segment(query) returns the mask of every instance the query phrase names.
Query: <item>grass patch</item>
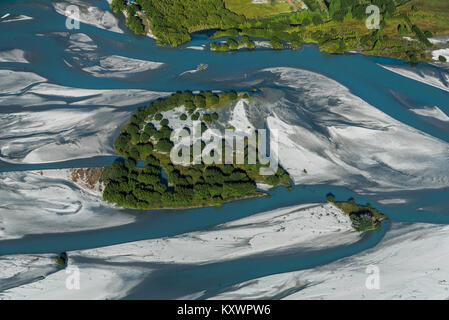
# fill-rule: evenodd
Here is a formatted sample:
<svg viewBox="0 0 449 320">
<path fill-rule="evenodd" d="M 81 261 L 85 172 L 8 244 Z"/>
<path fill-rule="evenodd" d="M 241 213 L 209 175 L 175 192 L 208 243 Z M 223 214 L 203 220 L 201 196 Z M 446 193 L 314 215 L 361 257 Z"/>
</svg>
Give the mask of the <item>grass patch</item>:
<svg viewBox="0 0 449 320">
<path fill-rule="evenodd" d="M 252 3 L 252 0 L 224 0 L 226 8 L 238 14 L 244 15 L 245 17 L 250 19 L 252 18 L 270 16 L 285 13 L 292 12 L 294 9 L 285 1 L 278 1 L 280 0 L 273 1 L 269 1 L 269 3 Z"/>
</svg>

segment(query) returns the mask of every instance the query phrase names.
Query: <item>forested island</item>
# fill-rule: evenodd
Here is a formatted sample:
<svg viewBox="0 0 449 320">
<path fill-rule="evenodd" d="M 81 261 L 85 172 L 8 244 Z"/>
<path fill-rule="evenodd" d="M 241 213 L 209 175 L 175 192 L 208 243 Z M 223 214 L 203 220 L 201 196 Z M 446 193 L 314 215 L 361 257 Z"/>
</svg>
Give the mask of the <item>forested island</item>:
<svg viewBox="0 0 449 320">
<path fill-rule="evenodd" d="M 150 30 L 160 45 L 176 46 L 190 41 L 192 32 L 211 29 L 217 29 L 212 38 L 227 37 L 227 41 L 212 43 L 211 48 L 217 51 L 235 50 L 243 48 L 254 49 L 254 39 L 267 39 L 272 49 L 297 48 L 306 43 L 316 43 L 322 51 L 330 53 L 341 53 L 353 50 L 369 55 L 394 57 L 414 63 L 421 61 L 428 61 L 432 59 L 431 48 L 436 47 L 428 39 L 435 35 L 449 34 L 449 2 L 438 0 L 292 0 L 273 0 L 255 4 L 250 0 L 112 0 L 111 9 L 115 12 L 124 11 L 127 16 L 127 26 L 137 34 L 147 34 Z M 370 5 L 376 5 L 380 10 L 379 29 L 367 29 L 366 22 L 368 16 L 365 9 Z M 436 45 L 446 48 L 448 43 Z M 441 56 L 439 61 L 446 62 L 445 57 Z"/>
<path fill-rule="evenodd" d="M 356 203 L 354 199 L 350 199 L 347 201 L 337 201 L 333 194 L 329 193 L 327 196 L 327 201 L 332 203 L 341 210 L 347 214 L 348 214 L 351 220 L 353 228 L 357 231 L 361 232 L 365 232 L 371 230 L 379 230 L 381 227 L 381 221 L 388 218 L 370 205 L 360 205 Z"/>
<path fill-rule="evenodd" d="M 249 98 L 248 93 L 227 92 L 223 93 L 202 92 L 195 94 L 187 91 L 175 93 L 167 98 L 156 100 L 148 106 L 137 109 L 114 143 L 114 149 L 125 159 L 116 161 L 103 171 L 102 180 L 106 185 L 102 195 L 105 200 L 125 207 L 138 209 L 181 208 L 217 205 L 233 200 L 265 195 L 257 190 L 256 181 L 274 186 L 281 185 L 290 186 L 290 177 L 280 166 L 273 175 L 261 175 L 259 169 L 264 166 L 258 160 L 254 165 L 245 160 L 245 164 L 209 164 L 203 162 L 186 166 L 173 163 L 170 158 L 170 152 L 173 147 L 173 143 L 170 138 L 175 127 L 171 122 L 176 122 L 163 117 L 163 113 L 182 106 L 187 113 L 182 113 L 176 120 L 177 124 L 189 121 L 201 121 L 201 132 L 205 132 L 211 124 L 219 119 L 219 115 L 214 110 L 236 101 Z M 245 159 L 249 147 L 247 139 L 245 145 Z M 201 140 L 201 151 L 206 146 Z M 162 177 L 165 172 L 166 178 Z"/>
</svg>

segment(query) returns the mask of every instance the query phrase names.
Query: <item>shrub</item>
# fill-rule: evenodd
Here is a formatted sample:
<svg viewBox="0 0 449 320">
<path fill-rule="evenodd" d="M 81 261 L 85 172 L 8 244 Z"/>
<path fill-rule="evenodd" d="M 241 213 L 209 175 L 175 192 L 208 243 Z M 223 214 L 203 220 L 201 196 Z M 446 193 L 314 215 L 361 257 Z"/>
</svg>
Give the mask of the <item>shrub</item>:
<svg viewBox="0 0 449 320">
<path fill-rule="evenodd" d="M 55 259 L 56 264 L 60 267 L 65 268 L 67 264 L 68 257 L 66 252 L 63 252 L 59 254 Z"/>
<path fill-rule="evenodd" d="M 332 193 L 328 193 L 326 197 L 327 202 L 335 202 L 336 198 L 335 197 Z"/>
</svg>

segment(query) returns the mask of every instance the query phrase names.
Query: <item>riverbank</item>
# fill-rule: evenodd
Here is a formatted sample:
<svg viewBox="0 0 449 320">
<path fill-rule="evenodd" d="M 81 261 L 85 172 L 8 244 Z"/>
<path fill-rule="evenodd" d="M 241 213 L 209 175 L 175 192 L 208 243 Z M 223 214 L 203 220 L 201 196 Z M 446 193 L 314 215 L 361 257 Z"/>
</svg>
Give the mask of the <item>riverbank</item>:
<svg viewBox="0 0 449 320">
<path fill-rule="evenodd" d="M 397 5 L 390 1 L 384 1 L 379 13 L 378 27 L 367 25 L 370 18 L 365 12 L 367 4 L 345 3 L 337 10 L 332 6 L 322 3 L 312 7 L 304 7 L 300 10 L 281 14 L 275 12 L 261 16 L 249 18 L 232 11 L 220 0 L 215 0 L 210 4 L 192 4 L 191 10 L 181 15 L 182 3 L 178 0 L 171 0 L 165 9 L 154 3 L 137 3 L 128 4 L 121 0 L 115 0 L 111 6 L 115 11 L 119 9 L 137 13 L 144 20 L 138 20 L 129 27 L 139 34 L 148 25 L 150 20 L 156 29 L 155 36 L 159 44 L 176 46 L 190 41 L 192 32 L 214 30 L 214 34 L 211 39 L 229 37 L 226 43 L 211 43 L 210 47 L 214 51 L 231 51 L 247 48 L 253 49 L 255 45 L 254 39 L 267 39 L 272 49 L 299 48 L 306 43 L 316 43 L 322 51 L 335 54 L 356 51 L 366 55 L 397 58 L 415 64 L 420 61 L 432 61 L 447 62 L 446 56 L 449 45 L 440 39 L 449 33 L 449 24 L 441 21 L 449 11 L 449 6 L 444 3 L 437 5 L 419 0 L 414 0 Z M 208 5 L 222 21 L 221 23 L 202 12 L 208 11 Z M 266 10 L 273 10 L 274 6 L 267 6 Z M 142 5 L 148 11 L 142 13 Z"/>
<path fill-rule="evenodd" d="M 167 264 L 191 266 L 242 258 L 258 254 L 273 254 L 294 249 L 320 249 L 353 243 L 360 239 L 359 233 L 353 230 L 348 216 L 331 204 L 307 204 L 268 211 L 217 226 L 211 230 L 193 232 L 173 237 L 141 241 L 94 249 L 68 252 L 69 259 L 68 268 L 78 267 L 80 272 L 80 290 L 67 290 L 65 286 L 66 272 L 61 270 L 45 276 L 41 279 L 34 279 L 28 283 L 23 283 L 1 293 L 3 299 L 37 299 L 41 298 L 52 299 L 103 299 L 107 298 L 114 299 L 127 297 L 140 284 L 162 272 Z M 34 259 L 45 261 L 45 255 L 33 255 L 31 260 L 28 255 L 1 256 L 0 261 L 7 273 L 0 273 L 3 283 L 7 283 L 25 268 L 33 267 Z M 148 296 L 157 295 L 156 291 L 148 290 Z M 165 295 L 174 288 L 168 285 Z M 195 297 L 187 295 L 183 297 L 189 299 Z M 55 262 L 50 260 L 47 264 L 51 265 Z M 185 292 L 193 289 L 186 287 Z"/>
<path fill-rule="evenodd" d="M 447 256 L 449 252 L 448 247 L 443 244 L 449 236 L 449 229 L 447 225 L 393 223 L 391 229 L 382 241 L 374 248 L 367 250 L 356 255 L 339 260 L 330 264 L 312 269 L 275 275 L 257 279 L 237 285 L 214 297 L 218 299 L 268 299 L 276 296 L 283 299 L 294 300 L 310 299 L 315 300 L 421 300 L 444 300 L 448 299 L 449 281 L 449 266 Z"/>
<path fill-rule="evenodd" d="M 98 176 L 99 169 L 68 169 L 66 170 L 45 170 L 18 172 L 0 173 L 0 199 L 2 206 L 0 213 L 0 236 L 1 240 L 21 238 L 25 236 L 38 234 L 72 232 L 105 228 L 123 225 L 136 221 L 136 215 L 131 213 L 126 214 L 101 200 L 102 185 L 92 180 L 93 176 Z M 88 174 L 85 172 L 91 172 L 92 176 Z"/>
</svg>

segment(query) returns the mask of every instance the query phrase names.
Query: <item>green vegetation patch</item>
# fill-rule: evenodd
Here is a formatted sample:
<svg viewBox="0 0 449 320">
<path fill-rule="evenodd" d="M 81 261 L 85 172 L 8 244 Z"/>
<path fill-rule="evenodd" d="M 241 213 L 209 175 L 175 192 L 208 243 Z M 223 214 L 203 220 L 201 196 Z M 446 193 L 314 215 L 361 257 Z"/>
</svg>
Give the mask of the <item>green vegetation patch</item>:
<svg viewBox="0 0 449 320">
<path fill-rule="evenodd" d="M 224 29 L 231 28 L 243 21 L 244 17 L 237 14 L 227 9 L 222 0 L 136 0 L 134 5 L 128 5 L 136 8 L 141 12 L 149 19 L 152 32 L 156 37 L 159 44 L 164 45 L 178 46 L 183 43 L 190 41 L 190 33 L 201 30 L 217 28 Z"/>
<path fill-rule="evenodd" d="M 332 203 L 344 212 L 349 215 L 352 222 L 352 226 L 356 231 L 363 232 L 371 230 L 379 230 L 381 227 L 381 221 L 387 218 L 386 216 L 382 214 L 377 210 L 373 208 L 368 204 L 364 206 L 358 204 L 352 199 L 345 202 L 341 201 L 335 201 L 335 196 L 328 194 L 327 197 L 327 201 Z"/>
<path fill-rule="evenodd" d="M 223 43 L 212 43 L 211 48 L 216 51 L 236 50 L 241 47 L 254 48 L 254 42 L 249 38 L 260 38 L 269 39 L 272 49 L 297 48 L 304 43 L 316 43 L 322 51 L 330 53 L 343 53 L 349 50 L 356 50 L 367 55 L 394 57 L 413 63 L 432 60 L 429 48 L 433 47 L 428 39 L 431 35 L 449 34 L 449 1 L 431 0 L 305 0 L 308 10 L 303 10 L 296 0 L 291 0 L 289 5 L 286 1 L 277 0 L 255 5 L 249 0 L 136 0 L 136 4 L 125 6 L 128 13 L 127 26 L 138 34 L 145 33 L 149 24 L 159 44 L 176 46 L 190 40 L 190 33 L 205 29 L 219 29 L 212 38 L 226 37 L 235 37 Z M 380 8 L 380 29 L 367 29 L 365 23 L 368 16 L 365 10 L 370 4 Z M 123 8 L 124 0 L 114 0 L 110 7 L 116 12 Z M 407 41 L 404 36 L 415 38 L 419 41 Z"/>
<path fill-rule="evenodd" d="M 253 0 L 224 0 L 226 7 L 227 8 L 235 13 L 243 15 L 247 18 L 263 17 L 265 16 L 276 15 L 293 11 L 294 7 L 290 6 L 287 0 L 271 0 L 266 3 L 253 3 Z"/>
<path fill-rule="evenodd" d="M 208 165 L 203 162 L 186 166 L 177 165 L 172 162 L 169 155 L 173 147 L 173 143 L 170 139 L 173 128 L 169 127 L 169 119 L 163 119 L 162 112 L 184 105 L 192 119 L 199 119 L 200 115 L 197 109 L 207 110 L 212 107 L 216 108 L 228 102 L 248 97 L 247 93 L 239 94 L 232 92 L 221 93 L 217 94 L 208 91 L 197 94 L 189 92 L 178 92 L 165 99 L 158 99 L 148 106 L 137 110 L 114 143 L 115 150 L 124 157 L 125 161 L 116 161 L 103 171 L 102 180 L 105 184 L 103 198 L 107 201 L 126 207 L 140 209 L 175 208 L 197 207 L 215 205 L 219 205 L 227 201 L 264 195 L 256 190 L 256 182 L 264 182 L 274 186 L 291 184 L 289 176 L 281 167 L 272 175 L 260 175 L 260 169 L 265 166 L 257 162 L 253 164 L 214 164 Z M 202 132 L 208 129 L 206 122 L 210 124 L 219 119 L 219 114 L 215 112 L 203 113 L 201 128 Z M 150 120 L 160 121 L 161 126 L 158 130 Z M 245 158 L 247 163 L 249 145 L 245 144 Z M 145 161 L 143 166 L 136 165 L 139 160 Z M 168 181 L 164 181 L 162 170 L 166 173 Z M 200 150 L 204 150 L 205 144 L 202 140 Z M 180 118 L 185 119 L 186 114 L 181 114 Z"/>
<path fill-rule="evenodd" d="M 66 252 L 62 252 L 55 258 L 55 262 L 59 267 L 64 268 L 67 266 L 68 258 L 67 254 Z"/>
</svg>

